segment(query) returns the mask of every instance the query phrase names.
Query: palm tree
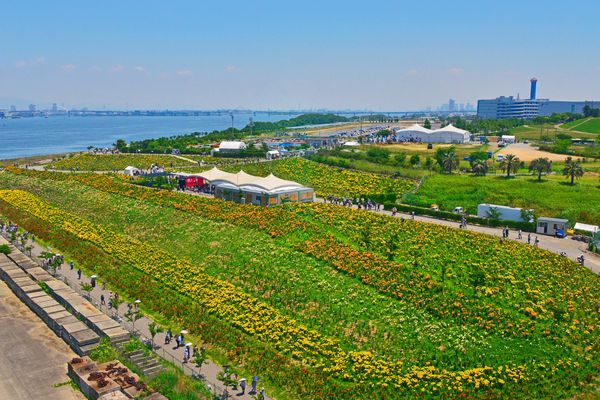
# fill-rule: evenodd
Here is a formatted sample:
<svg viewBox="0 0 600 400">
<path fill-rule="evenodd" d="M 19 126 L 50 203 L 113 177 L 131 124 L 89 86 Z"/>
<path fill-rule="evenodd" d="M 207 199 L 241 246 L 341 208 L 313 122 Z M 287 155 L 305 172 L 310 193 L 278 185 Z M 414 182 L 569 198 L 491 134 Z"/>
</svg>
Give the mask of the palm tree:
<svg viewBox="0 0 600 400">
<path fill-rule="evenodd" d="M 516 173 L 517 172 L 520 161 L 518 157 L 516 155 L 512 154 L 508 154 L 503 160 L 501 166 L 502 164 L 502 169 L 507 171 L 507 177 L 511 177 L 510 176 L 511 171 Z"/>
<path fill-rule="evenodd" d="M 531 171 L 536 171 L 538 174 L 538 181 L 541 181 L 542 172 L 547 174 L 550 173 L 552 165 L 551 161 L 547 158 L 537 158 L 530 162 L 529 169 Z"/>
<path fill-rule="evenodd" d="M 442 165 L 445 171 L 449 173 L 458 166 L 458 158 L 454 150 L 455 149 L 450 149 L 443 155 L 442 160 Z"/>
<path fill-rule="evenodd" d="M 477 159 L 472 162 L 472 170 L 475 175 L 479 176 L 483 176 L 487 173 L 488 166 L 486 161 L 481 159 Z"/>
<path fill-rule="evenodd" d="M 577 162 L 573 161 L 571 157 L 567 157 L 563 171 L 563 176 L 570 177 L 571 181 L 571 185 L 574 185 L 574 179 L 582 177 L 584 174 L 584 170 L 582 166 Z"/>
</svg>

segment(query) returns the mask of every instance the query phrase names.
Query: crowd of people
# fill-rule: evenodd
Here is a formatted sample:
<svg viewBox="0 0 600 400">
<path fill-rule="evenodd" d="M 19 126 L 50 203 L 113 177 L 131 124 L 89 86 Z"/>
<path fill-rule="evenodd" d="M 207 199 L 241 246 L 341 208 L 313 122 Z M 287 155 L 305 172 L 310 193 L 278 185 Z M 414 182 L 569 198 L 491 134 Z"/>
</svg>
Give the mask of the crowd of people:
<svg viewBox="0 0 600 400">
<path fill-rule="evenodd" d="M 359 210 L 360 209 L 372 211 L 379 211 L 383 209 L 383 205 L 375 202 L 370 199 L 359 198 L 355 198 L 336 197 L 331 195 L 325 196 L 324 202 L 326 203 L 348 207 L 352 208 L 355 204 Z"/>
</svg>

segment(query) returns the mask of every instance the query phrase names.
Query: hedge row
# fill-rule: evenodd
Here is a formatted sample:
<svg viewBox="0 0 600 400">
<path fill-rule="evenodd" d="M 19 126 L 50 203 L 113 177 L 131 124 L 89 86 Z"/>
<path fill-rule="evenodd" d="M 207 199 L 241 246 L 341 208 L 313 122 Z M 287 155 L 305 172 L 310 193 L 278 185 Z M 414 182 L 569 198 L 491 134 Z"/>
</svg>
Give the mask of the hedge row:
<svg viewBox="0 0 600 400">
<path fill-rule="evenodd" d="M 395 207 L 398 211 L 413 212 L 417 215 L 425 215 L 447 220 L 462 221 L 463 215 L 445 211 L 438 211 L 428 208 L 413 206 L 404 204 L 384 203 L 383 205 L 386 210 L 390 210 Z M 535 222 L 519 222 L 513 221 L 497 220 L 473 216 L 466 216 L 466 220 L 468 223 L 491 227 L 508 226 L 509 228 L 518 229 L 528 232 L 534 232 L 536 226 Z"/>
</svg>

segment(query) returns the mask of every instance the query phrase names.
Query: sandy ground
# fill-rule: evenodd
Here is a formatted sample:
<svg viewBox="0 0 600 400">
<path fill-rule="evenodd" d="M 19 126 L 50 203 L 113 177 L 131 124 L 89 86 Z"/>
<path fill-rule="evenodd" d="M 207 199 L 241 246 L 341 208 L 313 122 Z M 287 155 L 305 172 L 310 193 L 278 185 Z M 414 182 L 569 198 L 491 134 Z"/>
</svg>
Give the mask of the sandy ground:
<svg viewBox="0 0 600 400">
<path fill-rule="evenodd" d="M 544 151 L 537 150 L 537 149 L 532 147 L 528 144 L 522 143 L 516 143 L 507 146 L 498 152 L 497 154 L 504 154 L 502 155 L 512 154 L 516 155 L 520 160 L 524 162 L 528 162 L 540 157 L 547 158 L 551 161 L 564 161 L 566 157 L 565 155 L 556 154 Z"/>
<path fill-rule="evenodd" d="M 31 400 L 35 399 L 58 400 L 85 400 L 84 396 L 79 392 L 74 391 L 69 384 L 54 388 L 53 385 L 69 381 L 66 362 L 77 355 L 59 338 L 47 327 L 45 323 L 17 298 L 1 279 L 0 281 L 0 399 L 13 400 Z"/>
</svg>

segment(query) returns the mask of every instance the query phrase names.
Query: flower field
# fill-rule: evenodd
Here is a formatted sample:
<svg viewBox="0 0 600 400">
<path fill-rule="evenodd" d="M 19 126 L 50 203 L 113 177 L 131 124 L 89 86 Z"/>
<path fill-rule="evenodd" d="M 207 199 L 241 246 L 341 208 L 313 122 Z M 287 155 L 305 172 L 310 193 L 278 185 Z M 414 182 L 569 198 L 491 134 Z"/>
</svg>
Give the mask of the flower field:
<svg viewBox="0 0 600 400">
<path fill-rule="evenodd" d="M 52 163 L 50 166 L 57 169 L 85 171 L 110 171 L 123 170 L 128 166 L 133 166 L 142 169 L 147 169 L 153 164 L 160 166 L 171 167 L 193 166 L 195 163 L 171 155 L 129 154 L 79 154 Z"/>
<path fill-rule="evenodd" d="M 243 170 L 250 174 L 265 176 L 271 173 L 281 178 L 296 181 L 310 187 L 314 188 L 318 196 L 325 196 L 329 195 L 350 197 L 363 196 L 380 196 L 386 194 L 392 194 L 399 198 L 404 193 L 415 188 L 414 181 L 406 179 L 395 179 L 388 176 L 342 169 L 329 166 L 300 158 L 288 158 L 288 159 L 244 165 Z M 240 167 L 232 166 L 224 169 L 233 172 L 239 171 Z"/>
<path fill-rule="evenodd" d="M 259 208 L 133 186 L 108 176 L 56 174 L 11 169 L 0 175 L 0 189 L 22 188 L 40 197 L 11 190 L 0 191 L 0 212 L 25 212 L 51 226 L 57 237 L 62 232 L 78 239 L 62 243 L 74 247 L 78 241 L 94 245 L 126 267 L 155 279 L 154 287 L 175 292 L 182 303 L 190 301 L 207 320 L 215 316 L 222 332 L 240 333 L 247 339 L 224 349 L 233 359 L 268 371 L 267 379 L 281 387 L 298 377 L 298 364 L 305 367 L 305 375 L 325 389 L 317 395 L 308 381 L 289 398 L 323 397 L 358 398 L 454 397 L 517 398 L 563 398 L 589 390 L 598 375 L 599 307 L 597 277 L 570 261 L 538 249 L 509 242 L 500 247 L 496 239 L 469 232 L 408 221 L 404 222 L 370 213 L 319 204 L 289 204 L 283 207 Z M 247 347 L 251 344 L 268 354 L 273 349 L 286 360 L 279 369 L 271 369 Z M 226 350 L 237 346 L 236 356 Z"/>
</svg>

